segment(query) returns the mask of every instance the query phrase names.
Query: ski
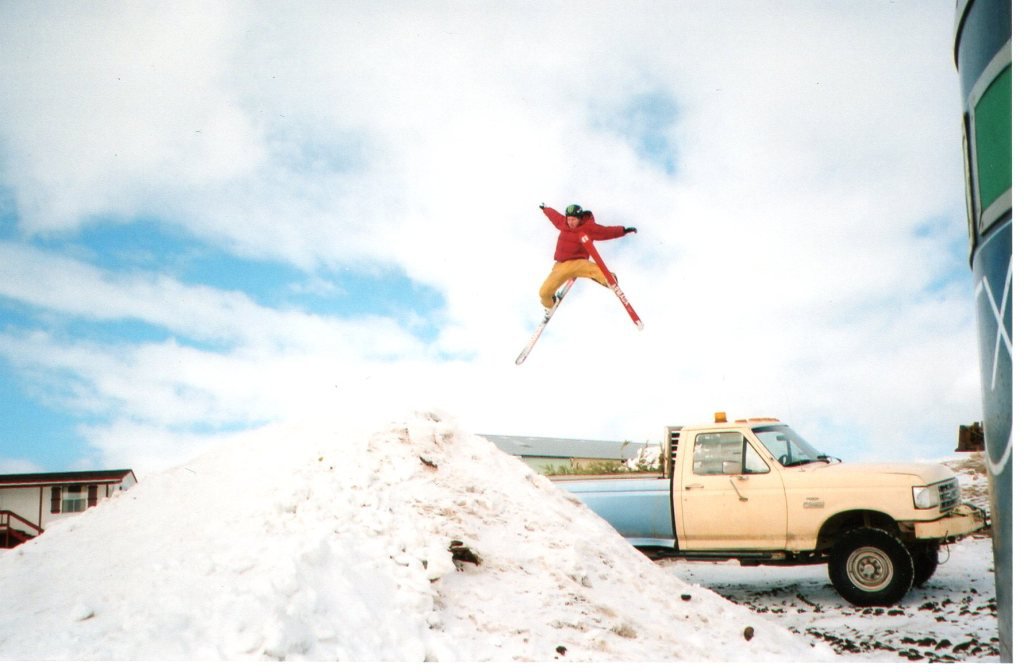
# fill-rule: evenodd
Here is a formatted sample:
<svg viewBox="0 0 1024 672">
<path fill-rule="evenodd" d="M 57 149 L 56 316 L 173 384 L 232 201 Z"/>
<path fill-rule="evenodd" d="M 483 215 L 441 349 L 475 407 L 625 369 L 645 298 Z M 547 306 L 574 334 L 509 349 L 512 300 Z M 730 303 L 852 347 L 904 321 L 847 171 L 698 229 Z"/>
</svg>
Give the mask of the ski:
<svg viewBox="0 0 1024 672">
<path fill-rule="evenodd" d="M 547 313 L 525 347 L 516 360 L 516 365 L 521 365 L 526 359 L 539 339 L 547 324 L 561 303 L 564 297 L 575 282 L 576 278 L 570 278 L 556 294 L 556 300 L 553 306 Z"/>
<path fill-rule="evenodd" d="M 592 239 L 585 233 L 580 234 L 580 240 L 609 283 L 611 288 L 620 301 L 638 329 L 642 330 L 644 326 L 640 318 L 618 285 L 616 277 L 612 274 L 597 251 Z"/>
</svg>

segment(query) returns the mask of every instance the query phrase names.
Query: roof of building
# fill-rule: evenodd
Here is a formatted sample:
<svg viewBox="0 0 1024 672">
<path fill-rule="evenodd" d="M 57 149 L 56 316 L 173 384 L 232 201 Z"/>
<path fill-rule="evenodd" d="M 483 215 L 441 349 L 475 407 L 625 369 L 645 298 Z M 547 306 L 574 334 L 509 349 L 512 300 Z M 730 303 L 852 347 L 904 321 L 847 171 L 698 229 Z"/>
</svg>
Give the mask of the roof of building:
<svg viewBox="0 0 1024 672">
<path fill-rule="evenodd" d="M 9 487 L 23 485 L 29 485 L 38 486 L 50 484 L 63 484 L 67 483 L 84 484 L 117 483 L 123 481 L 130 475 L 133 481 L 137 481 L 131 469 L 112 470 L 40 473 L 8 474 L 0 475 L 0 487 Z"/>
<path fill-rule="evenodd" d="M 608 441 L 496 435 L 480 435 L 507 453 L 522 457 L 582 458 L 587 459 L 626 460 L 635 458 L 644 444 L 627 441 Z"/>
</svg>

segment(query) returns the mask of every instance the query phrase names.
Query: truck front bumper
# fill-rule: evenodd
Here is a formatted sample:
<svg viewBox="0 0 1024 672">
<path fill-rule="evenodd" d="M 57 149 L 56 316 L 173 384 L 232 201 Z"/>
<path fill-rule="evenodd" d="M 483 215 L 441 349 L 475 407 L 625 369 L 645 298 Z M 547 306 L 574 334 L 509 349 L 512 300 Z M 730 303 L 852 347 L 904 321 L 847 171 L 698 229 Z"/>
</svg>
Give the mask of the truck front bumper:
<svg viewBox="0 0 1024 672">
<path fill-rule="evenodd" d="M 933 521 L 914 523 L 914 532 L 917 539 L 953 539 L 961 537 L 988 526 L 985 513 L 981 510 L 966 504 L 961 504 L 944 517 Z"/>
</svg>

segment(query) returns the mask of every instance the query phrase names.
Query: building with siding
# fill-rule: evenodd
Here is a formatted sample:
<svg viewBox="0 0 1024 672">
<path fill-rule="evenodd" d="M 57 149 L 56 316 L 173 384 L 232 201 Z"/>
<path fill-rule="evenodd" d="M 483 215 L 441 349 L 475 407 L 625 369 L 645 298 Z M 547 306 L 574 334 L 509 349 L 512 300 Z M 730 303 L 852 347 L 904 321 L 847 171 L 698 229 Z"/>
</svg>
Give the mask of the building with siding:
<svg viewBox="0 0 1024 672">
<path fill-rule="evenodd" d="M 39 535 L 52 523 L 84 511 L 137 483 L 137 479 L 131 469 L 118 470 L 0 475 L 0 548 L 10 548 Z"/>
<path fill-rule="evenodd" d="M 609 441 L 494 435 L 480 435 L 507 453 L 519 457 L 536 471 L 543 474 L 556 473 L 562 470 L 576 470 L 611 462 L 622 464 L 637 457 L 649 445 L 626 441 Z"/>
</svg>

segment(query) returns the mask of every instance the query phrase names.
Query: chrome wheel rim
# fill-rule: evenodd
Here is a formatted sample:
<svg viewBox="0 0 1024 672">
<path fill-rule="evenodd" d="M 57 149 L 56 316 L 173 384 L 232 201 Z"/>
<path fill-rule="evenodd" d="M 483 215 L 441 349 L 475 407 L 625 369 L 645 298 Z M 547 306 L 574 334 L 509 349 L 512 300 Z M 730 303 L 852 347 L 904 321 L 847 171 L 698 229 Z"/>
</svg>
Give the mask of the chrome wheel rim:
<svg viewBox="0 0 1024 672">
<path fill-rule="evenodd" d="M 846 568 L 848 576 L 854 585 L 862 590 L 872 592 L 883 590 L 891 583 L 894 575 L 894 569 L 893 564 L 888 555 L 876 547 L 863 547 L 858 549 L 848 557 Z"/>
</svg>

